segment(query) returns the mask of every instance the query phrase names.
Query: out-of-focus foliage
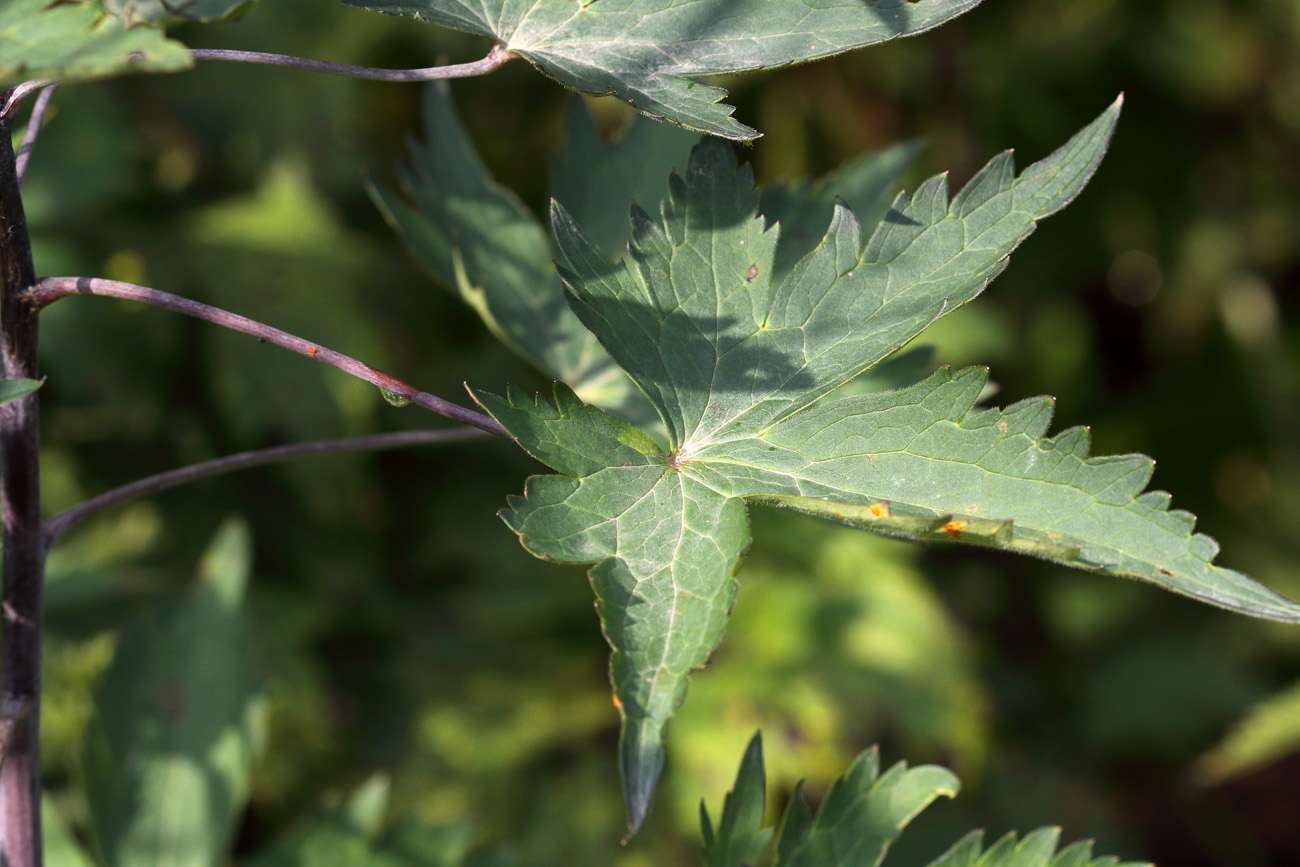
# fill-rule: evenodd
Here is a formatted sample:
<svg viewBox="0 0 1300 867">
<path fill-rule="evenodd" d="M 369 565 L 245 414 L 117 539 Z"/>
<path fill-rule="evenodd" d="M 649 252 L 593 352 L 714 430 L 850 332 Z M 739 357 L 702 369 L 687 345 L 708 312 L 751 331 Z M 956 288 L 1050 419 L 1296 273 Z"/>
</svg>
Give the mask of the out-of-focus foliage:
<svg viewBox="0 0 1300 867">
<path fill-rule="evenodd" d="M 777 824 L 773 867 L 877 867 L 887 860 L 888 851 L 910 823 L 939 797 L 955 797 L 960 783 L 949 770 L 931 765 L 909 768 L 901 761 L 881 774 L 878 748 L 863 751 L 844 774 L 835 779 L 815 814 L 803 799 L 799 783 Z M 755 735 L 746 750 L 732 791 L 727 794 L 716 830 L 704 802 L 699 813 L 707 867 L 739 867 L 759 861 L 774 829 L 764 827 L 764 771 L 760 735 Z M 985 850 L 982 830 L 968 833 L 928 867 L 1153 867 L 1130 861 L 1122 865 L 1117 857 L 1092 858 L 1092 841 L 1081 841 L 1058 850 L 1060 828 L 1040 828 L 1020 840 L 1011 832 Z"/>
<path fill-rule="evenodd" d="M 53 3 L 48 0 L 9 0 L 0 11 L 0 91 L 29 79 L 78 80 L 136 71 L 171 71 L 189 66 L 192 62 L 184 46 L 166 38 L 161 31 L 150 28 L 132 28 L 127 20 L 105 14 L 98 4 L 85 2 Z"/>
<path fill-rule="evenodd" d="M 965 781 L 963 798 L 927 809 L 892 848 L 898 863 L 928 863 L 972 826 L 1003 831 L 1061 822 L 1067 838 L 1097 836 L 1098 847 L 1184 867 L 1274 867 L 1296 863 L 1299 761 L 1293 753 L 1211 786 L 1188 773 L 1252 706 L 1300 679 L 1300 635 L 1119 582 L 999 555 L 914 548 L 778 513 L 759 513 L 727 639 L 671 728 L 662 804 L 641 836 L 625 849 L 612 754 L 618 728 L 586 578 L 530 560 L 493 515 L 536 466 L 506 444 L 482 443 L 400 453 L 325 458 L 208 481 L 107 513 L 73 532 L 52 552 L 45 749 L 54 808 L 83 843 L 89 826 L 74 799 L 71 763 L 117 633 L 142 603 L 183 586 L 217 526 L 238 511 L 253 530 L 255 558 L 246 601 L 267 693 L 269 737 L 237 839 L 240 860 L 275 844 L 318 813 L 325 793 L 349 793 L 378 770 L 393 776 L 384 826 L 470 827 L 470 847 L 499 843 L 523 865 L 663 865 L 698 859 L 697 802 L 716 804 L 734 778 L 736 757 L 754 728 L 764 728 L 774 811 L 801 776 L 815 795 L 870 743 L 913 763 L 951 763 Z M 740 115 L 766 133 L 749 151 L 762 185 L 822 174 L 865 151 L 916 138 L 924 143 L 907 184 L 945 167 L 957 186 L 1001 146 L 1042 155 L 1121 89 L 1127 117 L 1088 195 L 1045 224 L 984 298 L 931 328 L 936 364 L 991 363 L 1005 404 L 1039 393 L 1061 396 L 1058 424 L 1092 424 L 1097 452 L 1146 451 L 1160 458 L 1153 484 L 1173 491 L 1223 545 L 1222 562 L 1296 596 L 1300 543 L 1289 522 L 1300 507 L 1300 165 L 1300 22 L 1292 0 L 1026 0 L 982 5 L 934 32 L 823 63 L 726 80 Z M 441 395 L 455 396 L 464 380 L 547 387 L 412 261 L 365 195 L 362 170 L 391 188 L 404 137 L 420 131 L 418 88 L 207 62 L 182 75 L 130 77 L 59 90 L 23 186 L 40 273 L 118 276 L 221 304 L 347 351 Z M 43 477 L 50 512 L 148 472 L 245 448 L 440 422 L 293 356 L 166 314 L 93 298 L 67 298 L 42 314 Z M 275 51 L 374 65 L 417 66 L 482 57 L 484 42 L 334 3 L 291 1 L 256 5 L 242 21 L 185 31 L 193 45 Z M 569 106 L 563 91 L 518 63 L 453 85 L 451 93 L 490 172 L 536 214 L 544 213 L 547 162 L 559 147 Z M 611 99 L 587 103 L 606 133 L 628 119 Z"/>
<path fill-rule="evenodd" d="M 97 849 L 109 867 L 132 867 L 157 864 L 214 865 L 224 862 L 247 797 L 252 768 L 262 745 L 264 708 L 252 666 L 250 634 L 240 610 L 251 569 L 251 538 L 242 521 L 224 523 L 203 558 L 193 584 L 177 598 L 140 612 L 123 626 L 112 661 L 101 682 L 94 715 L 87 729 L 81 776 Z"/>
</svg>

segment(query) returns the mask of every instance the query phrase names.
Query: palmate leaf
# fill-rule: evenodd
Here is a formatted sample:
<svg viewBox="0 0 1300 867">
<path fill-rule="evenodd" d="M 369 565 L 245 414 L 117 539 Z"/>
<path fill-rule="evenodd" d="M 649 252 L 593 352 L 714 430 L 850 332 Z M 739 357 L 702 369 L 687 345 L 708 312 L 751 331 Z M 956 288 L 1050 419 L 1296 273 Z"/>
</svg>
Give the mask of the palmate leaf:
<svg viewBox="0 0 1300 867">
<path fill-rule="evenodd" d="M 449 27 L 488 36 L 565 86 L 592 95 L 612 94 L 643 112 L 686 127 L 734 139 L 753 139 L 758 133 L 731 118 L 732 107 L 718 104 L 727 91 L 695 82 L 690 76 L 747 71 L 813 60 L 930 29 L 976 6 L 981 0 L 343 0 L 350 4 L 390 14 L 407 15 Z"/>
<path fill-rule="evenodd" d="M 662 738 L 669 718 L 685 693 L 689 672 L 704 665 L 719 641 L 736 590 L 732 576 L 748 540 L 744 501 L 787 506 L 892 536 L 1003 547 L 1087 569 L 1135 577 L 1248 615 L 1300 621 L 1300 607 L 1238 573 L 1211 565 L 1218 546 L 1206 536 L 1192 534 L 1192 516 L 1168 509 L 1168 494 L 1143 491 L 1153 464 L 1146 456 L 1091 458 L 1084 428 L 1045 438 L 1052 401 L 1036 398 L 999 411 L 974 408 L 986 371 L 941 371 L 904 390 L 815 402 L 911 340 L 929 323 L 979 294 L 1036 224 L 1075 197 L 1101 161 L 1120 111 L 1119 100 L 1059 150 L 1016 176 L 1009 153 L 995 158 L 950 202 L 943 175 L 929 180 L 911 197 L 901 196 L 866 242 L 851 211 L 839 205 L 824 239 L 778 286 L 770 282 L 779 231 L 757 215 L 758 194 L 725 143 L 712 138 L 695 147 L 684 177 L 673 176 L 658 219 L 634 205 L 630 263 L 609 261 L 557 205 L 552 223 L 564 261 L 560 271 L 572 308 L 654 405 L 669 436 L 665 447 L 581 401 L 557 384 L 555 407 L 512 390 L 504 399 L 473 390 L 473 395 L 530 453 L 563 475 L 534 477 L 502 515 L 532 554 L 562 563 L 596 563 L 591 572 L 604 631 L 613 649 L 612 678 L 625 723 L 619 757 L 632 832 L 642 823 L 663 761 Z"/>
<path fill-rule="evenodd" d="M 912 819 L 939 797 L 955 797 L 960 783 L 950 771 L 932 765 L 910 768 L 900 762 L 881 775 L 878 752 L 874 747 L 860 754 L 846 773 L 833 783 L 815 816 L 802 799 L 799 786 L 786 809 L 778 831 L 774 867 L 877 867 L 884 862 L 890 845 L 898 839 Z M 763 770 L 760 736 L 755 735 L 746 751 L 733 792 L 727 796 L 723 820 L 715 833 L 704 805 L 700 806 L 705 860 L 707 867 L 739 867 L 759 861 L 771 830 L 763 827 Z M 1083 840 L 1058 851 L 1059 828 L 1042 828 L 1020 839 L 1009 833 L 986 851 L 981 831 L 969 833 L 928 867 L 1152 867 L 1138 862 L 1120 863 L 1117 857 L 1092 858 L 1092 843 Z M 744 804 L 737 811 L 732 804 Z"/>
<path fill-rule="evenodd" d="M 492 180 L 461 125 L 445 82 L 429 84 L 424 97 L 425 141 L 410 145 L 410 159 L 400 170 L 400 191 L 372 183 L 369 190 L 379 208 L 425 269 L 460 294 L 500 339 L 548 376 L 566 383 L 583 399 L 637 424 L 653 425 L 658 416 L 652 406 L 567 306 L 553 262 L 558 254 L 540 221 L 509 191 Z M 551 193 L 589 233 L 589 240 L 607 251 L 625 250 L 630 230 L 626 216 L 628 201 L 656 201 L 666 195 L 669 173 L 683 167 L 699 135 L 639 117 L 612 143 L 603 143 L 583 102 L 577 101 L 568 115 L 565 143 L 552 169 Z M 763 212 L 784 222 L 779 267 L 788 267 L 817 244 L 831 221 L 837 195 L 877 222 L 888 208 L 888 196 L 915 154 L 916 145 L 903 145 L 854 159 L 833 174 L 812 183 L 773 188 L 765 194 Z"/>
</svg>

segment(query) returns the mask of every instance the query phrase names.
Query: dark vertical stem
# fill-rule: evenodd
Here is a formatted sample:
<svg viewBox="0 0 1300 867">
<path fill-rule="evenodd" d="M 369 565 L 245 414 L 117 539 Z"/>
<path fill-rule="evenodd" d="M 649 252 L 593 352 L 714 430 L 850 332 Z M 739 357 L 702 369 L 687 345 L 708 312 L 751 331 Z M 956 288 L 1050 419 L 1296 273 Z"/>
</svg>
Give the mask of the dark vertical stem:
<svg viewBox="0 0 1300 867">
<path fill-rule="evenodd" d="M 39 483 L 39 418 L 36 394 L 0 406 L 0 519 L 3 523 L 3 584 L 0 595 L 3 634 L 0 652 L 0 708 L 13 723 L 0 771 L 0 863 L 5 867 L 42 867 L 39 703 L 44 556 Z M 10 125 L 0 122 L 0 371 L 5 379 L 37 379 L 37 312 L 24 298 L 35 277 L 29 236 L 19 189 Z"/>
</svg>

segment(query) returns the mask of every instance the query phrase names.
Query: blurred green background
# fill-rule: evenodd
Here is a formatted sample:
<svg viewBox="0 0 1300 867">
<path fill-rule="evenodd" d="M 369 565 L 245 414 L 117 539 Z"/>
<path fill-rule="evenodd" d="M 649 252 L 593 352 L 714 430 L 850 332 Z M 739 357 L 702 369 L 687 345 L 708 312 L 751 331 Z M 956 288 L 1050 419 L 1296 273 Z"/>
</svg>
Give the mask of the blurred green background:
<svg viewBox="0 0 1300 867">
<path fill-rule="evenodd" d="M 49 787 L 65 822 L 85 828 L 75 784 L 94 689 L 132 612 L 186 584 L 215 529 L 231 514 L 248 520 L 255 554 L 247 601 L 268 708 L 268 742 L 238 834 L 238 856 L 253 853 L 380 772 L 392 780 L 385 821 L 459 826 L 482 845 L 527 865 L 694 863 L 698 798 L 717 806 L 752 731 L 763 728 L 775 808 L 804 775 L 814 796 L 867 744 L 881 743 L 886 761 L 947 762 L 966 783 L 960 799 L 930 809 L 901 841 L 890 864 L 925 863 L 965 830 L 1064 825 L 1066 838 L 1097 837 L 1099 850 L 1180 867 L 1300 865 L 1300 629 L 1248 620 L 1129 583 L 972 549 L 910 547 L 784 513 L 758 512 L 728 636 L 672 726 L 663 790 L 646 831 L 625 849 L 605 651 L 584 573 L 532 560 L 493 514 L 538 466 L 502 442 L 488 441 L 374 455 L 320 458 L 220 478 L 111 511 L 73 532 L 51 557 L 44 734 Z M 1300 426 L 1300 8 L 1289 0 L 990 0 L 959 20 L 922 36 L 805 67 L 726 79 L 740 118 L 766 134 L 743 152 L 763 183 L 822 173 L 862 151 L 917 137 L 928 143 L 907 185 L 943 169 L 959 184 L 999 149 L 1015 146 L 1023 164 L 1047 154 L 1124 90 L 1127 108 L 1109 157 L 1080 200 L 1041 227 L 989 291 L 928 333 L 939 363 L 991 365 L 1000 404 L 1043 392 L 1060 396 L 1057 426 L 1092 425 L 1096 454 L 1142 450 L 1160 460 L 1154 481 L 1224 544 L 1220 561 L 1300 598 Z M 459 400 L 463 380 L 485 388 L 541 384 L 452 295 L 423 276 L 365 196 L 365 175 L 387 182 L 418 122 L 419 86 L 360 82 L 284 69 L 207 62 L 191 72 L 65 87 L 57 94 L 24 188 L 39 274 L 98 275 L 139 282 L 229 308 L 346 352 L 437 394 Z M 418 408 L 392 408 L 369 386 L 271 347 L 160 311 L 74 297 L 42 316 L 43 470 L 50 513 L 141 475 L 247 448 L 442 423 Z M 189 45 L 275 51 L 370 65 L 412 66 L 477 58 L 487 46 L 475 39 L 321 0 L 264 0 L 241 21 L 176 31 Z M 495 175 L 540 210 L 569 96 L 521 62 L 452 87 L 470 132 Z M 609 131 L 627 120 L 620 105 L 601 99 L 591 105 Z"/>
</svg>

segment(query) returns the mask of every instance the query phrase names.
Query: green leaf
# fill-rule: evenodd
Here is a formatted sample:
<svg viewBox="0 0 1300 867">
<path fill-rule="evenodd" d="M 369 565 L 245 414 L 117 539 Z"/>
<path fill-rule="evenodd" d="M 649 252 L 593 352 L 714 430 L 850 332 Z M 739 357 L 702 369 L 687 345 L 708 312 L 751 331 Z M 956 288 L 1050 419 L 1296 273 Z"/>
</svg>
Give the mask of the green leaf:
<svg viewBox="0 0 1300 867">
<path fill-rule="evenodd" d="M 940 796 L 953 797 L 959 788 L 959 781 L 949 770 L 935 766 L 923 766 L 911 769 L 901 762 L 880 775 L 878 751 L 873 748 L 859 755 L 847 772 L 832 785 L 815 817 L 810 820 L 798 792 L 777 835 L 777 867 L 828 867 L 832 865 L 880 865 L 889 847 L 918 813 Z"/>
<path fill-rule="evenodd" d="M 1195 773 L 1197 780 L 1203 784 L 1213 785 L 1266 766 L 1300 750 L 1300 682 L 1268 697 L 1251 708 L 1223 739 L 1196 762 Z"/>
<path fill-rule="evenodd" d="M 762 855 L 773 832 L 763 826 L 766 781 L 763 761 L 761 735 L 757 732 L 749 743 L 742 759 L 733 790 L 725 796 L 721 820 L 715 835 L 705 803 L 701 800 L 700 809 L 704 856 L 707 867 L 739 867 L 756 862 Z"/>
<path fill-rule="evenodd" d="M 432 825 L 409 819 L 386 831 L 382 827 L 382 818 L 388 807 L 389 779 L 377 774 L 343 800 L 328 798 L 304 821 L 297 822 L 290 831 L 243 862 L 246 867 L 469 867 L 476 864 L 504 863 L 491 860 L 491 853 L 483 853 L 482 858 L 471 855 L 474 832 L 468 824 Z"/>
<path fill-rule="evenodd" d="M 248 627 L 239 607 L 251 565 L 251 545 L 246 527 L 232 520 L 221 527 L 201 563 L 195 584 L 180 599 L 123 628 L 112 666 L 104 677 L 86 749 L 84 775 L 92 825 L 105 862 L 110 867 L 191 867 L 214 867 L 227 861 L 235 822 L 247 798 L 251 765 L 258 749 L 262 706 L 257 690 Z"/>
<path fill-rule="evenodd" d="M 669 720 L 685 696 L 689 672 L 704 665 L 719 641 L 736 592 L 733 575 L 748 541 L 748 526 L 741 500 L 723 495 L 663 462 L 647 456 L 642 464 L 608 466 L 584 477 L 548 476 L 530 478 L 523 498 L 512 498 L 503 518 L 533 555 L 563 563 L 599 563 L 590 571 L 604 633 L 612 648 L 611 677 L 623 724 L 619 750 L 630 835 L 643 823 L 664 761 L 662 740 Z M 476 395 L 486 407 L 497 403 L 490 396 Z"/>
<path fill-rule="evenodd" d="M 139 71 L 162 72 L 188 68 L 194 63 L 184 45 L 166 38 L 160 30 L 147 27 L 131 27 L 122 19 L 105 15 L 94 3 L 52 3 L 48 0 L 7 0 L 0 8 L 0 89 L 33 79 L 73 80 L 88 79 Z"/>
<path fill-rule="evenodd" d="M 901 143 L 881 152 L 869 153 L 852 160 L 833 172 L 817 180 L 775 185 L 762 191 L 760 209 L 768 223 L 781 223 L 780 239 L 773 268 L 772 282 L 780 285 L 797 262 L 813 250 L 823 238 L 834 214 L 834 201 L 837 197 L 852 211 L 862 226 L 875 226 L 885 217 L 898 180 L 911 164 L 920 149 L 920 142 Z M 575 217 L 582 226 L 588 224 L 580 217 Z"/>
<path fill-rule="evenodd" d="M 43 385 L 43 380 L 32 380 L 18 379 L 16 380 L 0 380 L 0 404 L 6 403 L 19 399 L 35 392 Z"/>
<path fill-rule="evenodd" d="M 1057 847 L 1060 835 L 1060 828 L 1040 828 L 1018 840 L 1014 833 L 1008 833 L 987 850 L 983 849 L 983 831 L 974 831 L 964 837 L 943 855 L 928 865 L 928 867 L 1154 867 L 1149 862 L 1122 862 L 1114 856 L 1093 858 L 1091 841 L 1079 841 L 1057 852 Z"/>
<path fill-rule="evenodd" d="M 247 12 L 254 4 L 256 0 L 101 0 L 105 11 L 131 25 L 143 23 L 196 22 L 212 22 L 222 20 L 235 20 Z"/>
<path fill-rule="evenodd" d="M 94 862 L 77 841 L 61 817 L 57 808 L 49 796 L 42 797 L 41 812 L 44 862 L 51 867 L 93 867 Z"/>
<path fill-rule="evenodd" d="M 491 37 L 565 86 L 588 94 L 617 96 L 644 113 L 690 128 L 734 139 L 753 139 L 759 134 L 729 117 L 733 108 L 718 104 L 727 91 L 695 82 L 691 76 L 756 70 L 812 60 L 930 29 L 974 7 L 980 0 L 732 0 L 343 0 L 351 5 L 411 17 Z"/>
<path fill-rule="evenodd" d="M 591 563 L 602 625 L 613 648 L 613 681 L 625 720 L 621 755 L 631 831 L 641 824 L 662 759 L 662 731 L 685 693 L 687 673 L 704 664 L 719 640 L 734 593 L 733 571 L 748 540 L 744 501 L 785 506 L 888 535 L 1007 548 L 1086 569 L 1137 578 L 1235 611 L 1282 620 L 1300 620 L 1300 606 L 1237 573 L 1211 564 L 1218 545 L 1193 531 L 1191 515 L 1168 510 L 1168 494 L 1142 491 L 1154 465 L 1146 456 L 1088 457 L 1088 432 L 1080 427 L 1046 438 L 1053 400 L 1036 397 L 1000 410 L 974 408 L 988 375 L 984 369 L 942 370 L 903 390 L 818 401 L 911 340 L 931 322 L 979 294 L 1040 219 L 1060 209 L 1080 192 L 1105 152 L 1119 112 L 1119 100 L 1059 150 L 1016 176 L 1009 153 L 998 156 L 950 201 L 943 175 L 929 180 L 911 197 L 901 195 L 867 240 L 850 210 L 838 204 L 824 240 L 777 285 L 770 281 L 780 231 L 757 215 L 758 195 L 726 143 L 710 138 L 695 148 L 683 178 L 675 175 L 657 218 L 634 205 L 630 263 L 605 259 L 561 206 L 554 207 L 554 229 L 564 262 L 559 269 L 571 306 L 654 405 L 669 435 L 666 450 L 627 448 L 628 433 L 565 392 L 554 409 L 516 394 L 505 400 L 471 392 L 525 448 L 565 475 L 534 477 L 501 515 L 531 553 L 561 563 Z"/>
<path fill-rule="evenodd" d="M 949 770 L 935 766 L 908 767 L 901 761 L 881 775 L 877 748 L 866 749 L 832 785 L 815 816 L 802 797 L 802 783 L 798 784 L 777 830 L 775 867 L 877 867 L 884 862 L 889 848 L 915 816 L 940 797 L 955 797 L 961 784 Z M 727 799 L 723 822 L 715 834 L 705 810 L 701 808 L 705 859 L 708 867 L 735 867 L 760 860 L 770 829 L 762 829 L 763 771 L 761 748 L 756 734 L 742 760 L 735 791 Z M 968 833 L 928 867 L 1152 867 L 1111 857 L 1092 859 L 1092 842 L 1080 841 L 1057 852 L 1060 828 L 1042 828 L 1017 841 L 1016 834 L 1008 834 L 985 852 L 982 831 Z M 726 823 L 733 796 L 738 799 L 734 825 Z"/>
<path fill-rule="evenodd" d="M 501 340 L 548 375 L 569 384 L 584 399 L 641 424 L 651 423 L 654 411 L 596 340 L 567 308 L 553 264 L 556 254 L 542 224 L 514 195 L 491 180 L 460 125 L 446 85 L 440 82 L 427 87 L 424 101 L 425 143 L 411 145 L 411 162 L 400 171 L 404 195 L 372 183 L 371 196 L 423 266 L 442 282 L 455 288 Z M 663 195 L 669 170 L 685 164 L 689 150 L 699 137 L 638 118 L 619 140 L 607 146 L 600 142 L 585 108 L 579 103 L 569 115 L 566 147 L 557 161 L 553 184 L 555 195 L 593 224 L 604 227 L 599 239 L 613 249 L 626 243 L 628 229 L 624 215 L 629 198 L 655 199 Z"/>
</svg>

